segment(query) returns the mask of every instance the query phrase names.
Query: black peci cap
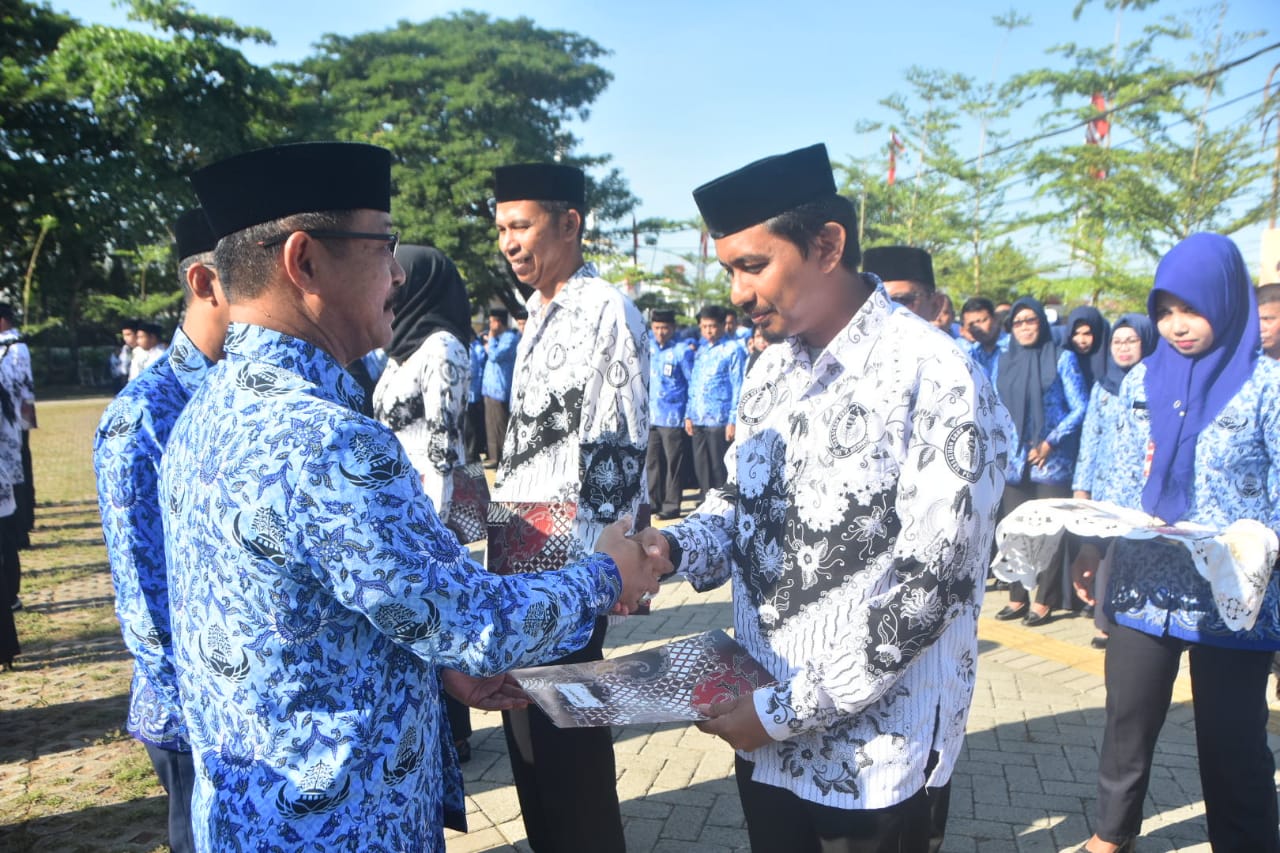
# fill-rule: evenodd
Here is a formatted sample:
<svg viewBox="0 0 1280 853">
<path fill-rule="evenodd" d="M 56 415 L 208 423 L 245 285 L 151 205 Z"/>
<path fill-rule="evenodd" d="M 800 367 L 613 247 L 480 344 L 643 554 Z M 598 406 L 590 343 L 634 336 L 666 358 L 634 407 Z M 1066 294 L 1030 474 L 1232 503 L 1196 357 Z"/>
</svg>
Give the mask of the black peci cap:
<svg viewBox="0 0 1280 853">
<path fill-rule="evenodd" d="M 240 154 L 198 170 L 190 178 L 215 235 L 220 238 L 250 227 L 300 213 L 366 209 L 390 212 L 391 186 L 391 154 L 387 149 L 362 143 L 312 142 L 276 146 Z"/>
<path fill-rule="evenodd" d="M 585 177 L 581 169 L 572 166 L 549 163 L 527 163 L 499 167 L 494 172 L 494 198 L 497 203 L 523 200 L 546 201 L 562 201 L 579 208 L 585 206 Z"/>
<path fill-rule="evenodd" d="M 759 160 L 702 185 L 693 191 L 693 197 L 712 237 L 719 238 L 745 229 L 806 203 L 835 196 L 837 192 L 826 147 L 820 143 L 808 147 Z"/>
<path fill-rule="evenodd" d="M 184 212 L 178 217 L 174 228 L 179 260 L 213 251 L 218 241 L 202 209 L 197 207 Z"/>
<path fill-rule="evenodd" d="M 883 281 L 911 281 L 920 283 L 932 290 L 936 288 L 931 255 L 925 250 L 915 247 L 898 245 L 871 248 L 864 251 L 862 267 L 864 271 L 874 273 Z"/>
</svg>

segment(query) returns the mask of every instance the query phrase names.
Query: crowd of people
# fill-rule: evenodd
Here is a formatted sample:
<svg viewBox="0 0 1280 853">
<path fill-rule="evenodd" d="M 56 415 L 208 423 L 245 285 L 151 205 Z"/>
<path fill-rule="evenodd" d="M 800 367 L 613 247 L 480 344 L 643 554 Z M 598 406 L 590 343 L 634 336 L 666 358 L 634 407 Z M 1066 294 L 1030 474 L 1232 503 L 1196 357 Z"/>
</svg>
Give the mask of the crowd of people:
<svg viewBox="0 0 1280 853">
<path fill-rule="evenodd" d="M 1280 294 L 1253 288 L 1233 243 L 1215 234 L 1192 235 L 1159 264 L 1147 312 L 1108 320 L 1088 305 L 1059 322 L 1031 296 L 1001 306 L 979 296 L 956 304 L 938 290 L 929 253 L 911 246 L 859 247 L 854 206 L 838 193 L 822 144 L 749 163 L 692 191 L 729 280 L 732 306 L 699 306 L 694 334 L 671 308 L 642 313 L 583 257 L 584 174 L 560 163 L 510 164 L 493 173 L 496 246 L 530 295 L 522 306 L 482 306 L 483 328 L 455 265 L 434 247 L 400 244 L 391 222 L 390 153 L 369 144 L 305 143 L 252 151 L 198 170 L 190 179 L 201 205 L 175 224 L 187 312 L 168 349 L 126 385 L 101 418 L 94 462 L 120 620 L 135 666 L 128 723 L 169 794 L 172 849 L 444 849 L 443 827 L 466 828 L 459 763 L 468 757 L 469 707 L 499 710 L 528 843 L 536 852 L 625 850 L 610 730 L 556 728 L 507 673 L 514 667 L 599 660 L 611 616 L 633 614 L 675 572 L 701 591 L 732 584 L 735 638 L 777 681 L 734 700 L 699 707 L 701 729 L 730 744 L 753 851 L 939 851 L 976 678 L 978 621 L 999 516 L 1031 498 L 1081 496 L 1218 526 L 1246 516 L 1280 529 L 1280 365 L 1276 365 Z M 1016 586 L 998 617 L 1040 625 L 1072 595 L 1107 628 L 1107 716 L 1092 853 L 1134 849 L 1153 751 L 1182 649 L 1190 648 L 1210 838 L 1215 850 L 1280 851 L 1264 695 L 1270 652 L 1280 648 L 1280 588 L 1274 578 L 1255 628 L 1227 631 L 1201 578 L 1141 542 L 1111 556 L 1110 584 L 1093 586 L 1104 542 L 1075 541 L 1044 567 L 1034 592 Z M 696 482 L 697 508 L 685 513 L 682 494 Z M 484 566 L 472 561 L 468 546 L 485 541 Z M 646 507 L 669 525 L 646 526 Z"/>
</svg>

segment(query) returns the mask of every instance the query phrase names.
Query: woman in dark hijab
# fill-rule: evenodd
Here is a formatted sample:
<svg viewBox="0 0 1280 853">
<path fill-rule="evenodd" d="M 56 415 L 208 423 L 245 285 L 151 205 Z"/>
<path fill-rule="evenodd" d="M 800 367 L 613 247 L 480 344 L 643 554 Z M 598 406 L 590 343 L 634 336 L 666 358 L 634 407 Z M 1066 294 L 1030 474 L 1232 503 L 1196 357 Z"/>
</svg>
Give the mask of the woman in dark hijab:
<svg viewBox="0 0 1280 853">
<path fill-rule="evenodd" d="M 1001 512 L 1006 515 L 1026 500 L 1069 496 L 1080 431 L 1087 407 L 1088 393 L 1074 352 L 1054 346 L 1044 308 L 1035 298 L 1023 297 L 1015 302 L 1010 313 L 1011 334 L 1007 351 L 1001 354 L 997 366 L 997 391 L 1018 429 L 1020 476 L 1006 483 Z M 1059 553 L 1041 573 L 1035 602 L 1030 604 L 1026 589 L 1016 582 L 1010 588 L 1010 603 L 997 614 L 998 619 L 1009 620 L 1019 618 L 1031 626 L 1046 622 L 1053 607 L 1062 605 L 1062 567 Z"/>
<path fill-rule="evenodd" d="M 1065 347 L 1075 352 L 1087 389 L 1091 392 L 1095 384 L 1106 372 L 1110 359 L 1109 339 L 1111 331 L 1108 323 L 1097 308 L 1087 305 L 1078 307 L 1071 312 L 1067 320 Z"/>
<path fill-rule="evenodd" d="M 1273 651 L 1280 650 L 1280 573 L 1271 571 L 1253 627 L 1235 631 L 1225 623 L 1211 588 L 1181 546 L 1155 540 L 1116 540 L 1106 589 L 1098 594 L 1111 625 L 1106 654 L 1107 720 L 1100 757 L 1096 833 L 1082 849 L 1096 853 L 1132 849 L 1139 834 L 1153 751 L 1166 715 L 1183 650 L 1189 652 L 1200 775 L 1211 847 L 1216 851 L 1280 852 L 1273 755 L 1268 745 L 1266 686 Z M 1218 529 L 1248 518 L 1275 532 L 1280 524 L 1280 362 L 1258 356 L 1260 336 L 1253 288 L 1238 248 L 1222 235 L 1200 233 L 1179 242 L 1159 263 L 1147 308 L 1162 337 L 1153 354 L 1133 369 L 1120 385 L 1121 416 L 1113 460 L 1114 502 L 1174 522 L 1195 523 Z"/>
<path fill-rule="evenodd" d="M 394 297 L 391 341 L 387 348 L 388 361 L 373 394 L 373 415 L 396 433 L 442 520 L 464 545 L 484 538 L 489 495 L 482 467 L 466 463 L 464 441 L 471 363 L 468 343 L 471 338 L 470 305 L 464 284 L 454 264 L 438 249 L 401 243 L 395 254 L 407 276 Z M 448 715 L 460 761 L 469 758 L 470 717 L 466 707 L 447 696 Z"/>
</svg>

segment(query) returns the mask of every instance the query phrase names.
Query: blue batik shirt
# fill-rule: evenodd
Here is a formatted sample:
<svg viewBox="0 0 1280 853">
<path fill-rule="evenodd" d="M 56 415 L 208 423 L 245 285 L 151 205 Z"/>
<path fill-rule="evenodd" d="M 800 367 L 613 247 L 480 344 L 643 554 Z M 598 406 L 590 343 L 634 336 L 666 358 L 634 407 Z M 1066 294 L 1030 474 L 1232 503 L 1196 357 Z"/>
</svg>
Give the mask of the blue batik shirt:
<svg viewBox="0 0 1280 853">
<path fill-rule="evenodd" d="M 1280 533 L 1280 362 L 1264 357 L 1257 359 L 1251 376 L 1211 423 L 1203 428 L 1196 439 L 1191 501 L 1181 521 L 1222 529 L 1238 520 L 1253 519 Z M 1116 541 L 1105 603 L 1106 613 L 1117 623 L 1149 634 L 1169 636 L 1213 646 L 1264 651 L 1280 651 L 1280 573 L 1273 571 L 1254 627 L 1248 631 L 1231 631 L 1221 618 L 1209 583 L 1196 571 L 1184 546 L 1157 540 Z M 1107 476 L 1112 480 L 1110 501 L 1142 511 L 1150 428 L 1145 385 L 1146 364 L 1140 363 L 1129 372 L 1120 387 L 1120 410 L 1113 462 Z"/>
<path fill-rule="evenodd" d="M 693 369 L 694 357 L 694 348 L 684 341 L 669 340 L 665 347 L 660 347 L 651 335 L 649 339 L 650 359 L 649 403 L 650 427 L 683 428 L 688 398 L 689 384 Z"/>
<path fill-rule="evenodd" d="M 175 425 L 161 473 L 174 648 L 197 776 L 191 811 L 197 850 L 279 850 L 444 851 L 443 819 L 462 810 L 461 778 L 442 706 L 438 666 L 486 676 L 565 655 L 586 644 L 598 615 L 608 612 L 621 589 L 617 568 L 607 556 L 594 554 L 561 571 L 506 577 L 485 572 L 442 524 L 392 431 L 357 412 L 363 392 L 336 359 L 309 343 L 258 326 L 231 324 L 224 361 L 214 367 Z"/>
<path fill-rule="evenodd" d="M 508 330 L 495 338 L 490 338 L 486 345 L 486 359 L 483 370 L 482 389 L 483 396 L 507 403 L 511 399 L 512 379 L 517 352 L 521 336 L 514 330 Z"/>
<path fill-rule="evenodd" d="M 1119 396 L 1110 392 L 1100 383 L 1095 382 L 1081 432 L 1080 442 L 1072 485 L 1073 490 L 1089 492 L 1092 500 L 1114 502 L 1117 478 L 1113 476 L 1115 461 L 1115 442 L 1122 410 Z"/>
<path fill-rule="evenodd" d="M 94 464 L 103 529 L 116 595 L 116 612 L 126 646 L 134 659 L 127 727 L 132 737 L 167 750 L 188 751 L 187 733 L 179 701 L 170 629 L 169 590 L 158 489 L 160 464 L 174 424 L 195 389 L 203 382 L 210 362 L 179 328 L 162 358 L 127 385 L 105 410 L 95 434 Z"/>
<path fill-rule="evenodd" d="M 746 359 L 745 351 L 738 341 L 724 336 L 714 344 L 704 343 L 697 349 L 689 385 L 689 399 L 685 415 L 695 426 L 725 426 L 735 422 L 735 413 L 738 405 Z"/>
<path fill-rule="evenodd" d="M 1036 438 L 1033 444 L 1031 437 L 1020 434 L 1025 425 L 1015 424 L 1019 431 L 1019 448 L 1015 461 L 1021 468 L 1019 479 L 1024 475 L 1032 482 L 1059 485 L 1071 485 L 1079 443 L 1079 433 L 1085 417 L 1090 393 L 1079 367 L 1075 353 L 1064 349 L 1059 353 L 1056 380 L 1043 392 L 1044 422 L 1045 435 Z M 1051 448 L 1043 466 L 1029 465 L 1026 457 L 1032 447 L 1042 440 L 1047 441 Z"/>
<path fill-rule="evenodd" d="M 997 341 L 996 346 L 989 352 L 983 348 L 981 344 L 975 341 L 971 342 L 957 337 L 958 342 L 971 358 L 983 371 L 993 386 L 996 386 L 1000 354 L 1008 350 L 1008 335 L 1002 335 Z"/>
</svg>

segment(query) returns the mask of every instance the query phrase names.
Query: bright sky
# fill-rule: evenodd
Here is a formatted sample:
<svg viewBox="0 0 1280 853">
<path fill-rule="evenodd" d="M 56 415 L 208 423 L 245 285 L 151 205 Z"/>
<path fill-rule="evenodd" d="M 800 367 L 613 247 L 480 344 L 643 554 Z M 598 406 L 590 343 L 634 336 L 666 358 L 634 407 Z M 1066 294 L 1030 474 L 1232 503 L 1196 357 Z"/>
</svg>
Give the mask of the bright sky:
<svg viewBox="0 0 1280 853">
<path fill-rule="evenodd" d="M 547 0 L 534 4 L 502 0 L 478 0 L 467 5 L 437 0 L 384 0 L 375 4 L 336 0 L 194 0 L 198 10 L 269 30 L 277 41 L 275 47 L 244 46 L 245 55 L 258 64 L 302 59 L 324 32 L 348 35 L 388 28 L 401 19 L 420 20 L 472 7 L 496 17 L 530 16 L 542 27 L 567 29 L 590 37 L 613 53 L 602 61 L 615 78 L 577 130 L 583 153 L 610 154 L 642 202 L 638 216 L 680 219 L 694 216 L 691 188 L 755 159 L 823 140 L 836 161 L 872 153 L 883 146 L 885 134 L 858 134 L 854 127 L 860 119 L 888 120 L 890 114 L 876 102 L 892 92 L 907 92 L 902 73 L 913 64 L 973 75 L 981 82 L 1062 61 L 1044 51 L 1067 40 L 1090 46 L 1110 45 L 1118 18 L 1094 0 L 1077 22 L 1070 15 L 1076 0 L 900 0 L 873 4 L 860 0 L 717 0 L 621 2 L 614 0 Z M 1229 0 L 1228 31 L 1270 31 L 1239 54 L 1275 41 L 1280 30 L 1280 5 L 1274 0 Z M 1280 57 L 1277 49 L 1236 70 L 1226 78 L 1224 101 L 1259 89 Z M 1164 0 L 1145 13 L 1129 12 L 1119 21 L 1122 42 L 1137 38 L 1142 27 L 1162 16 L 1206 7 L 1196 0 Z M 125 14 L 108 0 L 48 0 L 83 21 L 126 25 Z M 991 21 L 1012 8 L 1033 21 L 1007 39 Z M 1252 269 L 1258 264 L 1260 227 L 1235 235 Z M 662 241 L 663 250 L 693 251 L 696 237 L 680 235 Z M 1052 235 L 1025 234 L 1026 246 L 1056 254 Z M 1260 96 L 1216 114 L 1216 120 L 1233 121 Z M 1035 109 L 1013 129 L 1016 136 L 1033 134 Z M 978 154 L 978 133 L 968 140 L 968 156 Z M 653 249 L 651 263 L 674 262 Z M 910 176 L 915 167 L 903 161 L 898 176 Z M 1113 141 L 1124 142 L 1122 122 Z"/>
</svg>

